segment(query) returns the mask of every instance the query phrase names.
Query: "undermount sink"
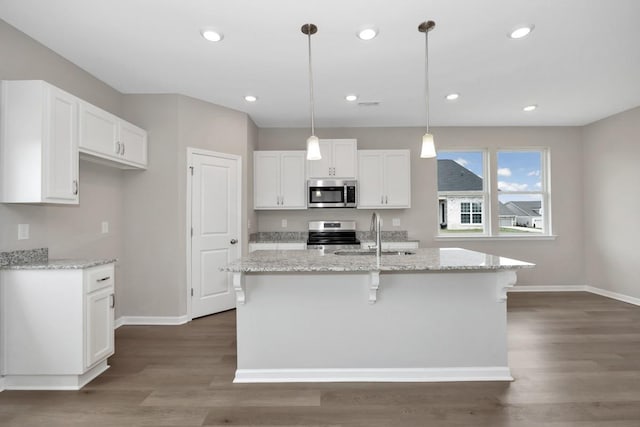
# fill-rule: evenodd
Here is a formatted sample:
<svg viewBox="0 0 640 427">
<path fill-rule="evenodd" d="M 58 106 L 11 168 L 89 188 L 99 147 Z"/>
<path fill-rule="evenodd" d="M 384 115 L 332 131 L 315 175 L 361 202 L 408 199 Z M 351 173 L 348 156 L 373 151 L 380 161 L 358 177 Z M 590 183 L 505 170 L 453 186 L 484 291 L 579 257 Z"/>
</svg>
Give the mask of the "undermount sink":
<svg viewBox="0 0 640 427">
<path fill-rule="evenodd" d="M 346 250 L 341 251 L 337 251 L 333 253 L 336 255 L 350 255 L 348 256 L 357 255 L 371 255 L 376 256 L 376 250 L 370 251 Z M 404 256 L 409 255 L 413 255 L 416 253 L 411 251 L 397 250 L 387 250 L 381 252 L 381 255 L 399 255 Z"/>
</svg>

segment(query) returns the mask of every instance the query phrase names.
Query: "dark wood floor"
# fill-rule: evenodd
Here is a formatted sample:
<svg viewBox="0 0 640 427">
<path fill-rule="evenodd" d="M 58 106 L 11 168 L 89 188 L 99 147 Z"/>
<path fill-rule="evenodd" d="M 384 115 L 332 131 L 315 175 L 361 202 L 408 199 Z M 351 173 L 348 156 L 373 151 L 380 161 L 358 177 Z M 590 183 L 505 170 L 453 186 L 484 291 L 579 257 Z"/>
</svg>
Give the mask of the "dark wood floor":
<svg viewBox="0 0 640 427">
<path fill-rule="evenodd" d="M 349 383 L 325 384 L 231 384 L 235 368 L 235 312 L 231 311 L 196 320 L 184 326 L 126 326 L 116 330 L 116 355 L 110 358 L 111 368 L 79 392 L 42 392 L 8 391 L 0 393 L 0 426 L 223 426 L 491 426 L 592 426 L 605 427 L 640 426 L 640 307 L 585 293 L 528 293 L 509 295 L 509 357 L 515 381 L 510 383 Z"/>
</svg>

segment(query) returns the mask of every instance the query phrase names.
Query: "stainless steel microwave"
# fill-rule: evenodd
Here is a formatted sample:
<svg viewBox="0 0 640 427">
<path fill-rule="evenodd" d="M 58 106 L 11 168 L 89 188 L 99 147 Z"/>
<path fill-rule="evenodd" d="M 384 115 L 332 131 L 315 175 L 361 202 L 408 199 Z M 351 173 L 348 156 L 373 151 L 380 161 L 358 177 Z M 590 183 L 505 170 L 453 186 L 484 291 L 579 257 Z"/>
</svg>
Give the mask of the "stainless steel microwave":
<svg viewBox="0 0 640 427">
<path fill-rule="evenodd" d="M 307 181 L 307 206 L 310 208 L 355 208 L 357 205 L 357 181 L 353 180 L 337 180 L 316 179 Z"/>
</svg>

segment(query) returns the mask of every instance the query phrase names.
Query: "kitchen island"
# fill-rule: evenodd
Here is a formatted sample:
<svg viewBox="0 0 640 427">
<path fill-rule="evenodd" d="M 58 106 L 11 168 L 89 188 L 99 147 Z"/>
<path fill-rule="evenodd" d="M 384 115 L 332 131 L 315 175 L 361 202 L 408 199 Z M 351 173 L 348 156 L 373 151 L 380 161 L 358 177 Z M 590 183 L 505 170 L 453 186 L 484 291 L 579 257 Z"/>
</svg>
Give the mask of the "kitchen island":
<svg viewBox="0 0 640 427">
<path fill-rule="evenodd" d="M 281 251 L 260 251 L 231 263 L 222 269 L 232 272 L 237 302 L 237 369 L 234 382 L 402 381 L 512 381 L 507 359 L 506 290 L 515 284 L 517 269 L 534 267 L 530 263 L 458 248 L 426 248 L 377 256 L 350 251 L 342 255 L 319 250 Z"/>
</svg>

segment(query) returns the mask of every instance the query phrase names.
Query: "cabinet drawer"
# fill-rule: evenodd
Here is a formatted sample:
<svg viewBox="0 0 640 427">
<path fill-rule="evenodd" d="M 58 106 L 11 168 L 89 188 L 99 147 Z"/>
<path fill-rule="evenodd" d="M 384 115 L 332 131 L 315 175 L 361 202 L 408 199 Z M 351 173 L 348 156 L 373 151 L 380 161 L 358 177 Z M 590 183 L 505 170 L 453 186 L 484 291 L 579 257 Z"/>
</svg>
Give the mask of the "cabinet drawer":
<svg viewBox="0 0 640 427">
<path fill-rule="evenodd" d="M 85 281 L 87 288 L 86 292 L 89 293 L 101 289 L 114 286 L 114 264 L 107 264 L 109 265 L 98 266 L 85 270 Z"/>
</svg>

